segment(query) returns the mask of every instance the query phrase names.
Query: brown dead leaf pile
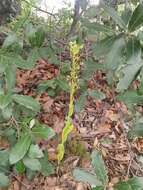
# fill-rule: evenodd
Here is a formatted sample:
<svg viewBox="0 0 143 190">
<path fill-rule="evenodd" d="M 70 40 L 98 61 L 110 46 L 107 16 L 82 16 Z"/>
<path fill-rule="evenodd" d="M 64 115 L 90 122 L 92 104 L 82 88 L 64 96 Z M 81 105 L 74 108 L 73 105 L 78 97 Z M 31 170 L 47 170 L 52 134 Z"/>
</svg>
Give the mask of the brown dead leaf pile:
<svg viewBox="0 0 143 190">
<path fill-rule="evenodd" d="M 89 83 L 88 85 L 90 89 L 99 89 L 106 94 L 106 99 L 102 101 L 98 101 L 92 98 L 88 98 L 85 108 L 80 114 L 75 114 L 74 118 L 73 120 L 77 131 L 73 133 L 70 138 L 70 142 L 74 141 L 75 138 L 79 144 L 84 144 L 84 149 L 88 154 L 95 148 L 99 149 L 102 153 L 107 167 L 111 186 L 116 183 L 121 179 L 126 179 L 134 174 L 139 176 L 143 175 L 143 170 L 137 162 L 136 159 L 137 153 L 141 148 L 143 151 L 143 142 L 142 140 L 132 143 L 129 142 L 126 135 L 126 125 L 124 122 L 124 118 L 128 115 L 128 111 L 125 105 L 114 100 L 115 94 L 114 90 L 111 90 L 107 85 L 105 73 L 97 72 Z M 17 91 L 22 94 L 35 97 L 41 103 L 42 107 L 41 112 L 38 117 L 42 122 L 52 127 L 59 135 L 64 125 L 64 121 L 68 106 L 68 95 L 62 94 L 54 98 L 49 97 L 47 92 L 39 95 L 36 92 L 37 85 L 43 81 L 52 79 L 57 76 L 59 71 L 55 66 L 50 64 L 43 60 L 40 60 L 32 71 L 17 70 Z M 21 179 L 21 183 L 14 179 L 12 186 L 9 190 L 25 190 L 27 186 L 31 190 L 86 190 L 89 188 L 81 183 L 77 183 L 72 177 L 71 172 L 74 167 L 79 166 L 85 168 L 90 167 L 90 161 L 89 156 L 85 157 L 81 154 L 74 155 L 74 153 L 68 144 L 66 149 L 71 151 L 67 151 L 64 163 L 56 175 L 49 177 L 37 176 L 32 182 L 28 182 L 25 178 Z M 55 161 L 55 155 L 58 139 L 50 142 L 42 142 L 42 145 L 47 148 L 50 153 L 49 157 L 51 161 Z M 15 185 L 17 183 L 22 185 L 20 187 Z"/>
</svg>

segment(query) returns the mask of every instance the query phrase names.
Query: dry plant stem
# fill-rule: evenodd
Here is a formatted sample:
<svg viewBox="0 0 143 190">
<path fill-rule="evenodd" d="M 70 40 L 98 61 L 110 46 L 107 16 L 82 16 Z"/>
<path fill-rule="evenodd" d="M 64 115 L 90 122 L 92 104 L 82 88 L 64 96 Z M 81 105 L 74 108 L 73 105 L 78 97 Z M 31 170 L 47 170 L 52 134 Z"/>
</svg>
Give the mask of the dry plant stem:
<svg viewBox="0 0 143 190">
<path fill-rule="evenodd" d="M 15 118 L 14 119 L 13 115 L 11 119 L 14 125 L 15 125 L 17 130 L 17 135 L 19 139 L 20 136 L 20 129 L 18 124 Z"/>
<path fill-rule="evenodd" d="M 29 190 L 30 188 L 31 187 L 27 185 L 20 180 L 16 175 L 12 174 L 11 174 L 20 184 L 26 188 L 26 190 Z M 21 188 L 20 187 L 20 189 L 21 189 Z"/>
<path fill-rule="evenodd" d="M 126 176 L 129 177 L 130 170 L 134 156 L 134 154 L 132 150 L 131 145 L 127 137 L 127 135 L 125 129 L 125 124 L 123 120 L 120 120 L 121 123 L 123 127 L 123 132 L 125 139 L 127 143 L 128 148 L 130 156 L 130 160 L 128 166 L 127 172 Z"/>
<path fill-rule="evenodd" d="M 42 9 L 41 8 L 34 5 L 30 3 L 26 0 L 21 0 L 30 5 L 31 5 L 31 6 L 39 11 L 54 17 L 56 18 L 56 15 L 52 13 Z"/>
</svg>

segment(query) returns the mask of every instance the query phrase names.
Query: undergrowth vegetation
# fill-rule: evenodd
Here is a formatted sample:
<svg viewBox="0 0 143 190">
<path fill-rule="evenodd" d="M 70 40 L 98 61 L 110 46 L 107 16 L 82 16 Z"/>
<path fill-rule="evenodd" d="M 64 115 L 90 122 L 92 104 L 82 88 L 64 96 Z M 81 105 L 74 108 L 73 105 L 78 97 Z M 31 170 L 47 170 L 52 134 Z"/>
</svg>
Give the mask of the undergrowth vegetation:
<svg viewBox="0 0 143 190">
<path fill-rule="evenodd" d="M 73 15 L 71 8 L 63 9 L 56 14 L 49 15 L 47 19 L 42 18 L 37 16 L 33 10 L 33 2 L 29 2 L 21 1 L 22 12 L 17 18 L 7 24 L 0 27 L 0 31 L 4 36 L 0 50 L 0 138 L 8 143 L 7 148 L 0 147 L 0 187 L 7 187 L 10 183 L 11 178 L 17 175 L 26 175 L 28 179 L 32 179 L 38 172 L 45 176 L 48 176 L 56 173 L 56 165 L 59 169 L 66 151 L 69 134 L 77 128 L 74 125 L 74 113 L 80 114 L 86 105 L 86 101 L 90 96 L 96 100 L 114 102 L 122 102 L 127 106 L 129 114 L 128 118 L 123 117 L 122 120 L 127 124 L 124 132 L 129 143 L 143 136 L 143 124 L 141 108 L 143 101 L 143 4 L 136 1 L 129 1 L 128 4 L 123 3 L 117 6 L 116 10 L 108 6 L 102 1 L 99 6 L 90 6 L 87 0 L 78 0 L 78 12 Z M 69 104 L 65 119 L 64 127 L 62 133 L 58 136 L 53 129 L 40 121 L 38 115 L 42 112 L 41 105 L 35 97 L 22 94 L 17 87 L 17 70 L 30 71 L 34 69 L 38 60 L 45 60 L 49 63 L 54 65 L 58 70 L 56 77 L 51 79 L 40 82 L 35 88 L 35 93 L 40 94 L 47 92 L 49 97 L 54 98 L 63 92 L 68 97 Z M 73 175 L 76 180 L 89 184 L 92 190 L 104 190 L 110 187 L 110 178 L 108 175 L 108 168 L 101 150 L 92 150 L 91 159 L 92 167 L 90 171 L 78 168 L 74 169 Z M 99 89 L 89 89 L 89 82 L 96 71 L 102 71 L 106 78 L 108 87 L 113 91 L 114 95 L 113 99 L 106 98 L 106 93 Z M 116 190 L 143 190 L 143 177 L 129 174 L 126 181 L 120 181 L 112 187 Z M 48 141 L 51 139 L 58 139 L 57 154 L 57 162 L 53 163 L 49 162 L 48 157 L 48 152 L 42 149 L 39 142 L 44 141 Z M 132 126 L 128 128 L 128 124 Z M 86 152 L 83 148 L 82 152 Z"/>
</svg>

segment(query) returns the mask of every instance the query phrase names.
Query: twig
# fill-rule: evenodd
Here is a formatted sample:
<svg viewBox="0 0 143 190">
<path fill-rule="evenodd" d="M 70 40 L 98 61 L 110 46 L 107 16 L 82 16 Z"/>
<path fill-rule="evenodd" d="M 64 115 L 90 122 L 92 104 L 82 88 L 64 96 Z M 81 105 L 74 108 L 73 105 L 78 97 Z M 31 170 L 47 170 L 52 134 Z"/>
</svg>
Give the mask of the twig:
<svg viewBox="0 0 143 190">
<path fill-rule="evenodd" d="M 123 121 L 121 119 L 120 121 L 123 127 L 123 132 L 125 139 L 126 140 L 129 151 L 130 158 L 127 171 L 127 178 L 129 176 L 130 170 L 134 156 L 133 157 L 134 154 L 132 150 L 131 145 L 128 139 L 127 135 L 125 131 L 125 125 Z"/>
<path fill-rule="evenodd" d="M 12 116 L 11 121 L 12 119 L 13 124 L 15 124 L 17 131 L 18 139 L 20 135 L 20 131 L 19 126 L 15 118 Z"/>
<path fill-rule="evenodd" d="M 30 189 L 30 186 L 26 184 L 22 181 L 14 174 L 13 173 L 11 174 L 15 179 L 16 180 L 23 186 L 28 190 Z"/>
<path fill-rule="evenodd" d="M 31 5 L 31 6 L 39 11 L 54 17 L 55 19 L 56 17 L 56 15 L 48 11 L 44 10 L 39 7 L 36 6 L 32 4 L 26 0 L 21 0 L 30 5 Z"/>
<path fill-rule="evenodd" d="M 2 171 L 8 173 L 6 174 L 10 174 L 8 175 L 14 178 L 22 185 L 28 190 L 29 190 L 30 186 L 27 185 L 23 182 L 12 172 L 11 172 L 3 167 L 4 166 L 0 166 L 0 168 Z"/>
</svg>

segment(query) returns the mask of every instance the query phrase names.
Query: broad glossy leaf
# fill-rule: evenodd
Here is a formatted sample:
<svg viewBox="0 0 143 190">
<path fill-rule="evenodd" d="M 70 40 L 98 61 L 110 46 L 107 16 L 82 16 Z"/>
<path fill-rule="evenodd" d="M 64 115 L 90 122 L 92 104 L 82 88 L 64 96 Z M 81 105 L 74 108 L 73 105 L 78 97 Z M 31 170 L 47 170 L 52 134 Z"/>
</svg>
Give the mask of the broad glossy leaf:
<svg viewBox="0 0 143 190">
<path fill-rule="evenodd" d="M 32 144 L 30 147 L 28 155 L 30 158 L 40 158 L 44 157 L 44 155 L 42 151 L 38 145 L 36 145 Z"/>
<path fill-rule="evenodd" d="M 100 186 L 101 184 L 101 183 L 97 178 L 95 175 L 83 170 L 84 169 L 79 169 L 77 168 L 73 170 L 73 175 L 76 180 L 84 183 L 90 184 L 92 188 L 93 187 Z"/>
<path fill-rule="evenodd" d="M 32 134 L 36 137 L 40 138 L 49 139 L 55 136 L 55 133 L 53 129 L 45 125 L 40 125 L 40 124 L 32 128 Z"/>
<path fill-rule="evenodd" d="M 30 146 L 31 142 L 32 141 L 30 136 L 26 134 L 23 134 L 16 144 L 13 146 L 10 152 L 10 155 L 9 160 L 11 164 L 14 164 L 21 160 L 25 155 L 27 152 Z"/>
<path fill-rule="evenodd" d="M 48 176 L 55 173 L 55 169 L 53 165 L 48 161 L 48 157 L 47 153 L 45 153 L 44 158 L 40 159 L 41 167 L 41 171 L 42 175 L 47 176 Z"/>
<path fill-rule="evenodd" d="M 126 28 L 126 24 L 125 23 L 115 10 L 116 9 L 114 9 L 111 7 L 106 6 L 102 1 L 102 6 L 105 11 L 116 23 L 117 24 L 123 29 L 125 30 Z"/>
<path fill-rule="evenodd" d="M 32 65 L 29 64 L 25 61 L 27 60 L 25 60 L 19 55 L 15 55 L 15 57 L 12 56 L 11 58 L 13 61 L 13 62 L 18 68 L 28 70 L 28 69 L 32 69 L 33 67 L 33 62 Z"/>
<path fill-rule="evenodd" d="M 33 98 L 29 96 L 19 95 L 15 94 L 14 96 L 13 94 L 13 100 L 17 103 L 35 112 L 41 111 L 40 110 L 40 105 L 38 101 L 37 101 Z"/>
<path fill-rule="evenodd" d="M 123 78 L 120 79 L 118 84 L 117 85 L 117 89 L 118 91 L 122 91 L 128 89 L 130 85 L 135 78 L 137 74 L 140 70 L 143 65 L 143 60 L 141 60 L 141 57 L 137 55 L 135 55 L 131 57 L 129 61 L 128 61 L 126 66 L 122 69 L 123 74 L 124 74 Z"/>
<path fill-rule="evenodd" d="M 114 189 L 117 190 L 142 190 L 143 186 L 143 177 L 135 177 L 133 178 L 132 178 L 125 182 L 120 182 L 116 185 L 115 185 Z"/>
<path fill-rule="evenodd" d="M 11 103 L 12 99 L 12 98 L 10 94 L 6 95 L 0 95 L 0 109 L 4 109 L 5 108 Z"/>
<path fill-rule="evenodd" d="M 35 34 L 36 30 L 33 24 L 32 23 L 28 23 L 25 28 L 25 34 L 27 38 L 29 38 Z"/>
<path fill-rule="evenodd" d="M 88 92 L 89 96 L 92 96 L 90 97 L 94 98 L 98 100 L 102 100 L 106 98 L 106 95 L 102 92 L 96 90 L 92 90 Z"/>
<path fill-rule="evenodd" d="M 40 171 L 41 169 L 41 164 L 39 160 L 37 159 L 36 159 L 25 157 L 23 160 L 24 165 L 28 168 L 33 171 Z"/>
<path fill-rule="evenodd" d="M 3 173 L 0 173 L 0 187 L 2 187 L 3 188 L 8 186 L 10 182 L 8 177 Z"/>
<path fill-rule="evenodd" d="M 109 27 L 103 24 L 102 24 L 95 22 L 91 22 L 87 21 L 86 23 L 84 20 L 84 26 L 85 26 L 89 29 L 89 33 L 91 34 L 95 34 L 95 32 L 101 32 L 106 33 L 111 35 L 114 34 L 114 30 L 113 32 L 112 28 Z"/>
<path fill-rule="evenodd" d="M 20 161 L 15 164 L 15 168 L 18 173 L 19 174 L 23 174 L 25 171 L 25 167 L 22 161 Z"/>
<path fill-rule="evenodd" d="M 7 62 L 5 62 L 5 58 L 4 57 L 1 53 L 0 51 L 1 56 L 0 54 L 0 74 L 4 72 L 7 66 Z"/>
<path fill-rule="evenodd" d="M 44 42 L 45 38 L 45 32 L 43 27 L 38 27 L 38 28 L 35 34 L 36 36 L 36 47 L 41 47 Z"/>
<path fill-rule="evenodd" d="M 78 112 L 82 111 L 85 105 L 87 97 L 87 92 L 86 92 L 82 94 L 81 94 L 79 98 L 77 100 L 75 104 L 75 111 Z"/>
<path fill-rule="evenodd" d="M 128 91 L 123 94 L 117 96 L 117 98 L 119 101 L 123 101 L 127 106 L 138 104 L 139 104 L 143 103 L 143 95 L 139 95 L 136 91 Z"/>
<path fill-rule="evenodd" d="M 130 130 L 129 129 L 128 136 L 131 140 L 132 139 L 136 137 L 143 137 L 143 123 L 134 123 L 134 124 Z"/>
<path fill-rule="evenodd" d="M 102 40 L 98 41 L 94 44 L 92 48 L 93 48 L 93 51 L 96 56 L 106 55 L 110 50 L 114 42 L 117 40 L 115 36 L 109 36 L 107 37 Z"/>
<path fill-rule="evenodd" d="M 9 34 L 6 38 L 4 42 L 2 47 L 5 48 L 6 48 L 12 45 L 18 41 L 17 37 L 15 33 L 11 33 L 13 34 Z"/>
<path fill-rule="evenodd" d="M 36 60 L 37 62 L 39 58 L 39 54 L 37 49 L 35 48 L 36 49 L 32 49 L 26 61 L 26 64 L 30 66 L 31 66 L 32 69 L 35 65 L 36 63 Z"/>
<path fill-rule="evenodd" d="M 143 4 L 139 4 L 135 9 L 129 22 L 128 29 L 131 33 L 132 32 L 136 30 L 137 29 L 142 26 L 143 22 Z"/>
<path fill-rule="evenodd" d="M 94 168 L 96 175 L 98 179 L 99 180 L 101 181 L 103 185 L 107 185 L 106 184 L 108 181 L 108 177 L 107 172 L 104 161 L 101 155 L 98 151 L 93 151 L 91 157 L 92 161 L 92 165 Z"/>
<path fill-rule="evenodd" d="M 11 118 L 13 111 L 13 109 L 11 105 L 8 105 L 8 106 L 3 109 L 2 108 L 2 113 L 3 117 L 5 120 L 9 120 Z"/>
<path fill-rule="evenodd" d="M 55 79 L 50 80 L 44 81 L 38 85 L 38 91 L 41 92 L 45 91 L 50 88 L 55 89 L 56 89 L 56 85 L 57 87 Z"/>
<path fill-rule="evenodd" d="M 9 151 L 7 150 L 1 150 L 0 153 L 0 166 L 6 167 L 9 166 Z"/>
<path fill-rule="evenodd" d="M 14 65 L 11 65 L 7 66 L 7 67 L 5 71 L 5 77 L 6 83 L 7 91 L 10 92 L 12 91 L 15 85 L 16 79 L 16 67 L 15 69 Z"/>
<path fill-rule="evenodd" d="M 65 78 L 61 76 L 56 79 L 56 83 L 60 88 L 61 89 L 64 91 L 69 92 L 69 85 L 66 79 L 67 78 Z"/>
<path fill-rule="evenodd" d="M 126 47 L 127 55 L 127 60 L 131 59 L 133 57 L 141 56 L 141 46 L 139 40 L 135 37 L 130 37 L 128 40 Z"/>
<path fill-rule="evenodd" d="M 93 77 L 94 72 L 96 72 L 99 68 L 100 70 L 100 65 L 102 68 L 103 65 L 98 63 L 97 61 L 89 60 L 85 62 L 84 69 L 82 75 L 82 79 L 87 80 L 91 79 L 92 75 Z"/>
<path fill-rule="evenodd" d="M 105 59 L 105 68 L 109 70 L 113 70 L 117 69 L 120 63 L 121 63 L 122 57 L 122 53 L 123 49 L 125 46 L 125 41 L 123 37 L 121 37 L 119 38 L 115 41 L 110 49 L 110 51 L 107 55 Z"/>
<path fill-rule="evenodd" d="M 28 70 L 29 69 L 33 69 L 35 65 L 37 60 L 38 60 L 40 56 L 37 49 L 33 49 L 33 51 L 32 49 L 27 58 L 28 59 L 24 59 L 19 55 L 11 55 L 10 59 L 12 60 L 15 65 L 19 68 Z"/>
<path fill-rule="evenodd" d="M 122 19 L 126 25 L 127 25 L 129 21 L 132 14 L 132 10 L 130 8 L 126 8 L 122 15 Z"/>
</svg>

